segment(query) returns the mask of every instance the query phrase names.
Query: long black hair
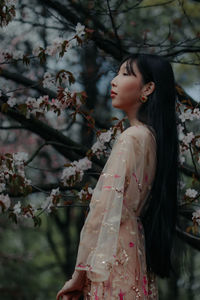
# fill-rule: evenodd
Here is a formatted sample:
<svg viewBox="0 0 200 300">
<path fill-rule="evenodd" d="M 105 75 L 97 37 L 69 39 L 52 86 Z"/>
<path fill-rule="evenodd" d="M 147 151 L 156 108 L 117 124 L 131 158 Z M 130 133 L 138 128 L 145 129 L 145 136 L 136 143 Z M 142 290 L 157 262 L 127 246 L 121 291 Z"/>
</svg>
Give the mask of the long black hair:
<svg viewBox="0 0 200 300">
<path fill-rule="evenodd" d="M 152 271 L 163 278 L 170 276 L 170 271 L 175 272 L 172 264 L 171 257 L 172 252 L 178 213 L 178 202 L 177 198 L 179 177 L 178 170 L 178 160 L 179 152 L 177 130 L 176 101 L 176 95 L 174 75 L 171 65 L 166 59 L 157 55 L 149 54 L 132 54 L 125 58 L 120 64 L 126 61 L 126 67 L 129 75 L 134 74 L 132 66 L 135 61 L 143 79 L 143 84 L 153 81 L 155 84 L 155 90 L 148 97 L 148 101 L 141 105 L 137 116 L 138 120 L 154 129 L 157 145 L 157 166 L 154 180 L 151 191 L 147 200 L 148 205 L 145 211 L 141 216 L 145 235 L 147 271 Z"/>
</svg>

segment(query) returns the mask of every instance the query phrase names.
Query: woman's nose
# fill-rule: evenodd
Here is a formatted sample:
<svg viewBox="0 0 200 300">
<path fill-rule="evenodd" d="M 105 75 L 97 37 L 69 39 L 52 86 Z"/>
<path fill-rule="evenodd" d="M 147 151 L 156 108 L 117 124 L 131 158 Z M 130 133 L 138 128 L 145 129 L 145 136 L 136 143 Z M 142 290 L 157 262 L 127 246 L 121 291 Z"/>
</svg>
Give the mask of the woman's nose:
<svg viewBox="0 0 200 300">
<path fill-rule="evenodd" d="M 114 78 L 111 82 L 111 86 L 114 87 L 116 87 L 116 84 L 114 82 Z"/>
</svg>

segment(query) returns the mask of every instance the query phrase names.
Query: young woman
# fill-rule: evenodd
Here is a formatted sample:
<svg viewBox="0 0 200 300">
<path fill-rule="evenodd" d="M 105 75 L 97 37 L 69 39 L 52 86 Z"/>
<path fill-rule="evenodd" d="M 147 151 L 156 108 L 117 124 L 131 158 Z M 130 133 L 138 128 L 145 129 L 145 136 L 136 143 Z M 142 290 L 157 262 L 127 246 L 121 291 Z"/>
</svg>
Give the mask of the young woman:
<svg viewBox="0 0 200 300">
<path fill-rule="evenodd" d="M 160 56 L 147 54 L 135 54 L 129 56 L 122 61 L 117 76 L 113 78 L 111 84 L 112 88 L 111 93 L 113 107 L 123 110 L 127 115 L 131 126 L 121 133 L 115 143 L 93 193 L 90 205 L 90 210 L 80 235 L 80 241 L 75 269 L 72 277 L 57 294 L 57 300 L 61 297 L 65 300 L 77 300 L 84 294 L 84 299 L 99 300 L 103 299 L 146 300 L 158 300 L 157 276 L 168 277 L 173 270 L 171 262 L 171 255 L 177 217 L 177 206 L 178 146 L 175 103 L 176 99 L 174 76 L 170 63 Z"/>
</svg>

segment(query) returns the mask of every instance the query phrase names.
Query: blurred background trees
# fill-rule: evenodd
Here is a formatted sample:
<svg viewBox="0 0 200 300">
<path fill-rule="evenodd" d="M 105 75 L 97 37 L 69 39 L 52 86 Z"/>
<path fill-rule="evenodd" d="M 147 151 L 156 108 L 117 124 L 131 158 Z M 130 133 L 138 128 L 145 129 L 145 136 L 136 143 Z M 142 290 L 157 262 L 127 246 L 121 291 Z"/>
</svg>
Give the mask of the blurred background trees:
<svg viewBox="0 0 200 300">
<path fill-rule="evenodd" d="M 95 130 L 108 129 L 118 120 L 112 120 L 113 116 L 119 119 L 124 117 L 123 112 L 113 108 L 109 94 L 111 81 L 122 58 L 134 52 L 155 53 L 167 57 L 173 66 L 177 83 L 177 91 L 180 103 L 180 114 L 186 108 L 199 108 L 200 29 L 199 18 L 200 1 L 184 0 L 168 1 L 160 0 L 148 1 L 114 0 L 99 1 L 79 0 L 53 1 L 49 0 L 31 1 L 22 0 L 16 3 L 16 15 L 12 22 L 0 29 L 1 45 L 1 91 L 21 104 L 29 97 L 36 98 L 47 94 L 51 98 L 56 98 L 57 92 L 55 85 L 43 80 L 46 73 L 56 75 L 61 70 L 67 70 L 73 73 L 75 80 L 73 87 L 74 91 L 85 91 L 87 95 L 86 101 L 81 108 L 95 120 L 95 127 L 89 130 L 88 119 L 78 112 L 74 121 L 72 115 L 76 109 L 68 108 L 64 109 L 59 116 L 50 111 L 41 118 L 26 119 L 22 113 L 11 107 L 8 111 L 2 110 L 0 114 L 0 133 L 1 153 L 27 152 L 32 160 L 26 167 L 26 174 L 32 181 L 32 192 L 25 197 L 18 195 L 11 195 L 14 202 L 21 201 L 36 207 L 46 200 L 53 189 L 60 188 L 62 193 L 63 207 L 50 214 L 45 212 L 41 214 L 42 224 L 34 229 L 32 219 L 19 219 L 17 225 L 2 214 L 0 218 L 0 235 L 1 239 L 0 262 L 0 293 L 3 299 L 54 299 L 59 288 L 72 274 L 76 257 L 80 231 L 87 213 L 88 201 L 80 202 L 71 192 L 72 188 L 60 186 L 60 177 L 65 163 L 83 158 L 96 140 Z M 200 297 L 199 272 L 200 257 L 199 252 L 200 246 L 199 229 L 195 233 L 192 224 L 192 212 L 199 206 L 199 157 L 192 149 L 186 156 L 181 168 L 182 188 L 180 192 L 180 226 L 177 230 L 176 251 L 173 256 L 176 268 L 176 254 L 184 250 L 186 254 L 184 268 L 179 270 L 179 277 L 172 276 L 169 280 L 159 280 L 160 299 L 196 300 Z M 79 22 L 91 31 L 89 37 L 86 41 L 67 50 L 62 57 L 52 54 L 58 39 L 69 40 L 75 33 L 75 27 Z M 83 182 L 72 187 L 75 192 L 80 192 L 84 182 L 94 187 L 106 158 L 93 160 L 94 167 L 84 175 Z M 189 120 L 184 121 L 185 130 L 199 136 L 199 120 Z M 195 189 L 198 193 L 195 199 L 185 196 L 185 191 L 189 188 Z M 43 52 L 33 52 L 38 46 L 48 50 L 48 55 Z M 14 54 L 15 59 L 7 57 L 5 61 L 5 52 Z M 0 103 L 2 109 L 5 99 L 1 98 Z M 196 150 L 199 154 L 199 146 L 195 144 Z M 1 10 L 1 20 L 4 15 Z"/>
</svg>

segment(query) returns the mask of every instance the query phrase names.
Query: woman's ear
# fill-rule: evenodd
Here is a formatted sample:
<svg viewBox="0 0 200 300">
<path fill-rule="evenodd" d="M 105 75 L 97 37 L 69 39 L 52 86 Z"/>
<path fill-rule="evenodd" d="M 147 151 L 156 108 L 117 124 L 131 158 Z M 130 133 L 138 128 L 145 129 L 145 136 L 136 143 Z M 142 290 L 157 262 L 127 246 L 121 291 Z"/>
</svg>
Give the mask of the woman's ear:
<svg viewBox="0 0 200 300">
<path fill-rule="evenodd" d="M 152 80 L 151 82 L 148 82 L 148 83 L 144 85 L 143 90 L 143 95 L 147 96 L 151 94 L 155 89 L 155 84 Z"/>
</svg>

